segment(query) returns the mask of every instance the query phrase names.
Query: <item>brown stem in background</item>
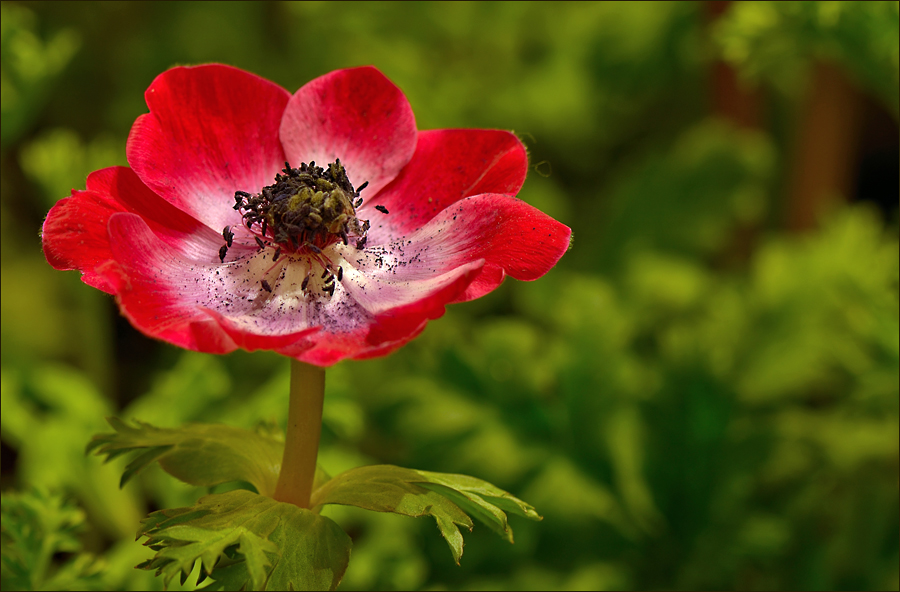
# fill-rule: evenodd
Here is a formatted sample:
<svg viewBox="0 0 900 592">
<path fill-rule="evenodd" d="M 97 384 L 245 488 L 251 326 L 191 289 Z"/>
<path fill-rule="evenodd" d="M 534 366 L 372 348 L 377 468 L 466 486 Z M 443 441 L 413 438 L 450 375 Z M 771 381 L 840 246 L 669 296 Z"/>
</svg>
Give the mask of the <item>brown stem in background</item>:
<svg viewBox="0 0 900 592">
<path fill-rule="evenodd" d="M 720 58 L 712 62 L 709 74 L 708 88 L 710 109 L 714 115 L 740 128 L 749 130 L 762 128 L 763 124 L 764 96 L 760 87 L 740 78 L 738 71 L 730 64 Z M 725 266 L 744 262 L 750 258 L 757 240 L 758 224 L 744 223 L 734 227 L 731 241 L 717 259 L 719 264 Z M 707 29 L 711 29 L 716 21 L 728 12 L 733 2 L 729 1 L 717 0 L 704 3 Z"/>
<path fill-rule="evenodd" d="M 720 58 L 712 62 L 710 86 L 710 106 L 714 114 L 742 128 L 756 129 L 762 126 L 762 117 L 763 97 L 759 88 L 741 80 L 735 68 Z M 710 29 L 714 22 L 726 13 L 732 2 L 718 0 L 705 3 L 707 26 Z"/>
<path fill-rule="evenodd" d="M 800 122 L 793 149 L 788 189 L 787 227 L 795 232 L 814 228 L 821 213 L 837 201 L 846 199 L 851 192 L 859 132 L 861 97 L 841 69 L 832 64 L 819 61 L 813 67 L 810 84 L 800 108 Z"/>
</svg>

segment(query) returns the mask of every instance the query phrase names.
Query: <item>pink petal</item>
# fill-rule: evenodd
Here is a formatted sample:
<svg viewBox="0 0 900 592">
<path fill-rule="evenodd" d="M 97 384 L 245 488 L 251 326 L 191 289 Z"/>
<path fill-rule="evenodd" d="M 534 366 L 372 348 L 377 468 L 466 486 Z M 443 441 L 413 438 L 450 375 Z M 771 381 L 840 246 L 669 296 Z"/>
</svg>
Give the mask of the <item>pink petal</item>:
<svg viewBox="0 0 900 592">
<path fill-rule="evenodd" d="M 217 63 L 194 67 L 176 67 L 158 76 L 144 94 L 150 113 L 139 117 L 132 128 L 127 147 L 128 161 L 145 184 L 169 202 L 218 231 L 226 225 L 241 223 L 241 214 L 233 209 L 235 191 L 257 192 L 274 181 L 274 176 L 284 165 L 285 158 L 277 135 L 281 118 L 290 96 L 288 92 L 274 83 L 239 69 Z"/>
<path fill-rule="evenodd" d="M 320 332 L 321 327 L 304 328 L 294 332 L 276 335 L 269 335 L 254 333 L 246 330 L 237 322 L 211 309 L 205 309 L 206 313 L 210 315 L 235 343 L 240 348 L 249 351 L 262 350 L 272 350 L 289 347 L 297 348 L 297 344 L 312 344 L 308 337 Z"/>
<path fill-rule="evenodd" d="M 421 290 L 422 286 L 414 286 L 412 291 L 418 293 L 419 298 L 397 307 L 367 318 L 367 322 L 349 331 L 337 333 L 322 333 L 314 335 L 303 342 L 276 350 L 280 353 L 314 365 L 329 366 L 346 358 L 365 359 L 385 355 L 405 344 L 421 333 L 429 320 L 437 319 L 444 314 L 446 305 L 460 295 L 478 274 L 484 262 L 476 261 L 453 271 L 450 275 L 430 282 L 431 290 Z M 352 280 L 348 281 L 345 274 L 344 286 L 352 286 L 346 291 L 351 298 L 359 293 L 359 286 L 354 290 Z M 371 281 L 367 286 L 374 288 L 378 282 Z M 392 292 L 396 296 L 400 292 Z"/>
<path fill-rule="evenodd" d="M 356 303 L 373 315 L 379 315 L 427 300 L 433 294 L 439 292 L 463 275 L 474 277 L 470 272 L 480 271 L 483 261 L 473 259 L 437 270 L 423 270 L 413 265 L 407 266 L 408 252 L 404 253 L 402 245 L 393 251 L 379 247 L 358 251 L 352 246 L 343 247 L 338 245 L 335 250 L 340 251 L 348 264 L 343 273 L 343 286 Z"/>
<path fill-rule="evenodd" d="M 482 261 L 477 261 L 453 270 L 441 277 L 424 278 L 417 281 L 391 282 L 364 277 L 345 263 L 345 272 L 332 297 L 327 299 L 309 301 L 295 297 L 306 274 L 305 266 L 288 266 L 272 280 L 273 294 L 268 294 L 259 287 L 260 275 L 251 273 L 249 282 L 244 275 L 248 266 L 240 263 L 230 264 L 232 268 L 244 267 L 240 274 L 223 280 L 231 283 L 226 291 L 231 297 L 229 309 L 208 310 L 237 344 L 244 349 L 271 349 L 309 363 L 326 366 L 351 357 L 364 357 L 367 352 L 390 345 L 398 347 L 420 332 L 426 321 L 443 315 L 445 303 L 461 294 L 481 269 Z M 247 304 L 251 298 L 264 304 L 253 306 Z M 367 290 L 378 297 L 366 297 Z"/>
<path fill-rule="evenodd" d="M 409 235 L 380 246 L 366 249 L 370 253 L 379 249 L 386 264 L 380 267 L 368 266 L 368 274 L 375 279 L 390 278 L 395 281 L 438 276 L 476 261 L 485 260 L 484 266 L 463 293 L 453 300 L 458 302 L 475 299 L 495 289 L 507 274 L 519 280 L 535 280 L 551 269 L 569 247 L 571 232 L 569 228 L 517 198 L 498 194 L 483 194 L 465 198 L 445 209 L 418 230 Z"/>
<path fill-rule="evenodd" d="M 527 152 L 516 136 L 509 132 L 497 130 L 460 129 L 456 130 L 433 130 L 419 132 L 415 154 L 396 179 L 376 196 L 365 190 L 362 196 L 367 199 L 358 215 L 371 221 L 372 227 L 368 237 L 371 244 L 382 244 L 418 229 L 447 207 L 463 198 L 484 193 L 516 194 L 524 183 L 528 166 Z M 390 212 L 386 215 L 375 210 L 374 205 L 384 205 Z"/>
<path fill-rule="evenodd" d="M 393 179 L 409 161 L 416 147 L 416 125 L 412 110 L 402 91 L 372 66 L 336 71 L 317 78 L 300 88 L 291 99 L 285 111 L 280 130 L 280 138 L 289 161 L 294 166 L 313 160 L 321 167 L 339 158 L 355 188 L 368 181 L 364 195 L 373 195 Z"/>
<path fill-rule="evenodd" d="M 48 261 L 54 268 L 62 270 L 77 269 L 83 271 L 82 279 L 85 283 L 112 294 L 115 289 L 96 268 L 112 259 L 107 225 L 111 216 L 119 212 L 133 212 L 144 218 L 158 238 L 171 244 L 179 244 L 185 235 L 205 232 L 209 236 L 216 235 L 185 213 L 179 210 L 148 189 L 132 171 L 125 167 L 112 167 L 90 173 L 84 191 L 73 190 L 71 197 L 60 200 L 50 211 L 44 223 L 42 233 L 43 250 Z"/>
</svg>

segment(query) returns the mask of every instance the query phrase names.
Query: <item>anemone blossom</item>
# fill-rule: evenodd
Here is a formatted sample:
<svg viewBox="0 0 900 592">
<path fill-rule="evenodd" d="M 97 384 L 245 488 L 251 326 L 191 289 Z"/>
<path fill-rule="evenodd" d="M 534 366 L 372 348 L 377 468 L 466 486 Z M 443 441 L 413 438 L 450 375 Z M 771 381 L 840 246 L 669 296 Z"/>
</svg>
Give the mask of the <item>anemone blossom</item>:
<svg viewBox="0 0 900 592">
<path fill-rule="evenodd" d="M 84 282 L 115 296 L 122 313 L 143 333 L 187 349 L 212 353 L 267 349 L 322 367 L 347 358 L 369 358 L 393 351 L 420 333 L 428 321 L 442 315 L 447 304 L 475 299 L 495 289 L 507 274 L 519 280 L 534 280 L 547 272 L 569 247 L 570 229 L 515 197 L 524 181 L 528 165 L 526 150 L 513 133 L 495 130 L 417 130 L 410 105 L 400 90 L 373 66 L 335 71 L 309 82 L 292 95 L 276 84 L 234 67 L 213 64 L 169 69 L 155 79 L 144 95 L 150 112 L 135 120 L 126 146 L 129 167 L 110 167 L 89 174 L 84 191 L 75 190 L 51 209 L 43 226 L 43 249 L 48 262 L 57 269 L 80 269 Z"/>
</svg>

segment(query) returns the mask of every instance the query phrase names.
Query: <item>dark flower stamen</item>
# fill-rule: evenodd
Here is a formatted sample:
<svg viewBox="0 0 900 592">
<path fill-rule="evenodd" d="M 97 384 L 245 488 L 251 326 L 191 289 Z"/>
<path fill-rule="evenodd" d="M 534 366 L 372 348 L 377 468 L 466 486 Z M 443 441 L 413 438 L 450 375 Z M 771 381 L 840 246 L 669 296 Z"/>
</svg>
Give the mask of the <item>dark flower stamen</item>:
<svg viewBox="0 0 900 592">
<path fill-rule="evenodd" d="M 272 293 L 272 288 L 268 282 L 266 282 L 268 281 L 264 279 L 260 281 L 262 288 L 268 292 Z"/>
<path fill-rule="evenodd" d="M 338 266 L 337 276 L 337 280 L 339 281 L 342 281 L 343 271 L 343 267 Z"/>
<path fill-rule="evenodd" d="M 224 263 L 224 259 L 227 253 L 228 247 L 228 245 L 223 245 L 219 250 L 219 257 L 221 262 Z"/>
<path fill-rule="evenodd" d="M 242 191 L 235 191 L 235 204 L 233 209 L 238 210 L 242 207 L 244 199 L 248 199 L 250 197 L 249 193 Z"/>
<path fill-rule="evenodd" d="M 387 208 L 385 206 L 381 205 L 377 205 L 376 204 L 375 209 L 383 213 L 384 214 L 388 214 L 389 212 Z"/>
<path fill-rule="evenodd" d="M 326 168 L 316 166 L 315 162 L 301 163 L 300 168 L 293 168 L 286 162 L 283 171 L 275 176 L 275 184 L 262 188 L 261 192 L 253 195 L 243 191 L 235 192 L 236 209 L 241 210 L 244 223 L 262 250 L 267 246 L 265 241 L 270 235 L 279 248 L 292 252 L 322 254 L 322 249 L 340 240 L 346 246 L 352 237 L 356 244 L 365 244 L 365 236 L 370 222 L 356 218 L 356 209 L 361 203 L 360 192 L 369 182 L 364 183 L 355 191 L 339 158 Z"/>
</svg>

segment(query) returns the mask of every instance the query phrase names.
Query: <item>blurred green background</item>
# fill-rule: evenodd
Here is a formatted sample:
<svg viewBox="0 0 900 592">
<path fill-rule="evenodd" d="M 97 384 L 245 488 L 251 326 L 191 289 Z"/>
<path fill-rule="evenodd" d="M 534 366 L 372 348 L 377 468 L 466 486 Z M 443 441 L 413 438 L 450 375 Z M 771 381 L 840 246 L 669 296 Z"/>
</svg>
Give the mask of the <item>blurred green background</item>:
<svg viewBox="0 0 900 592">
<path fill-rule="evenodd" d="M 2 458 L 4 581 L 20 568 L 42 589 L 160 589 L 152 574 L 131 569 L 152 553 L 133 540 L 138 520 L 151 510 L 192 504 L 205 491 L 178 483 L 154 467 L 119 491 L 121 465 L 83 456 L 84 445 L 111 414 L 169 427 L 197 420 L 243 426 L 286 418 L 288 363 L 269 353 L 193 354 L 143 337 L 118 315 L 113 299 L 46 265 L 37 232 L 48 209 L 96 169 L 125 162 L 125 141 L 134 118 L 146 111 L 142 93 L 157 74 L 176 64 L 223 62 L 253 71 L 291 90 L 332 69 L 373 63 L 406 92 L 421 128 L 474 127 L 513 129 L 528 146 L 532 167 L 520 197 L 574 228 L 574 247 L 546 277 L 532 284 L 509 281 L 485 299 L 452 307 L 409 346 L 381 360 L 341 363 L 328 372 L 321 462 L 331 474 L 360 464 L 386 463 L 484 478 L 536 505 L 544 522 L 512 521 L 517 543 L 510 547 L 482 526 L 469 535 L 459 568 L 430 520 L 328 509 L 354 539 L 352 562 L 340 589 L 898 589 L 898 2 L 722 3 L 153 3 L 3 2 L 2 11 Z"/>
</svg>

